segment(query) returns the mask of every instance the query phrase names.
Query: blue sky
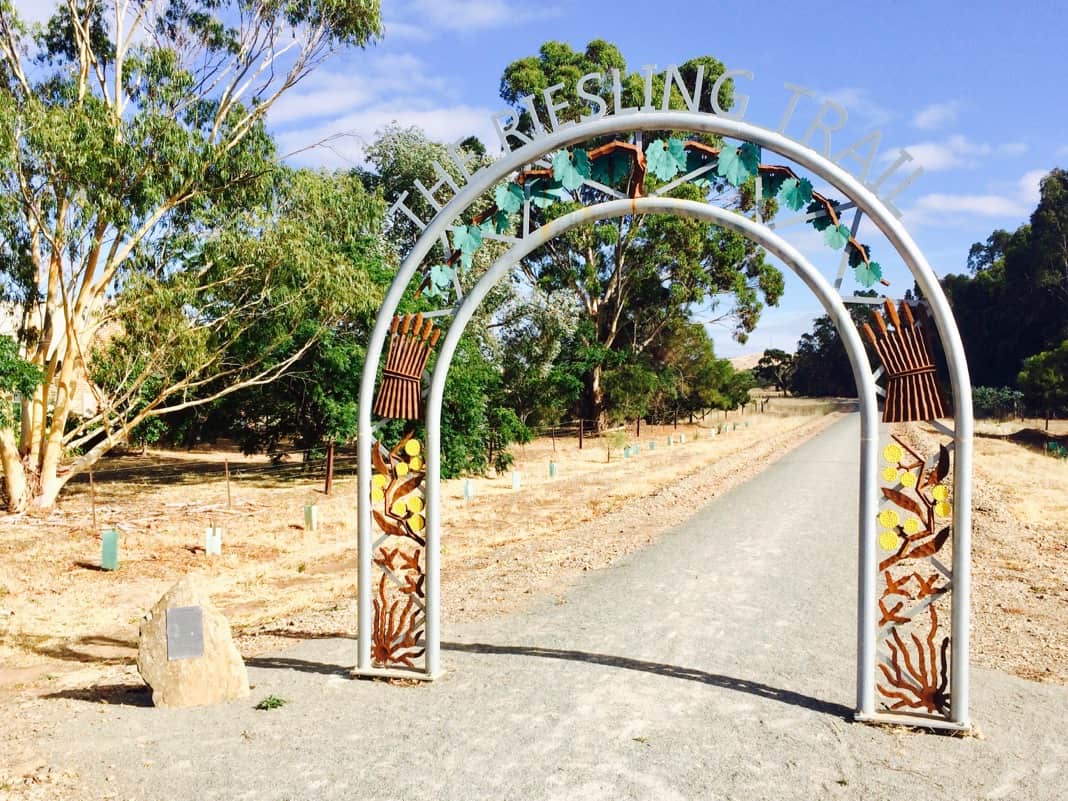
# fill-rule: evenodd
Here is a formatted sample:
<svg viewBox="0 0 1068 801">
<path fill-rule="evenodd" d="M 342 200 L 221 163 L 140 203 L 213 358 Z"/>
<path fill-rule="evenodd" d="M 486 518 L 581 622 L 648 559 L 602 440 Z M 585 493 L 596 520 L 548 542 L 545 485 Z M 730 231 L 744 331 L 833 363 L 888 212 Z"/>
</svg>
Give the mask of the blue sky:
<svg viewBox="0 0 1068 801">
<path fill-rule="evenodd" d="M 556 38 L 581 49 L 593 37 L 616 42 L 632 68 L 680 63 L 696 55 L 711 54 L 730 67 L 752 70 L 756 80 L 738 85 L 751 96 L 747 121 L 775 128 L 789 97 L 784 81 L 804 86 L 847 107 L 850 122 L 834 140 L 844 146 L 876 127 L 884 131 L 881 153 L 887 160 L 905 145 L 926 171 L 898 200 L 908 228 L 938 273 L 963 271 L 969 246 L 999 227 L 1011 229 L 1026 221 L 1037 200 L 1038 178 L 1056 165 L 1068 165 L 1068 10 L 1058 2 L 854 3 L 789 2 L 680 4 L 421 0 L 382 3 L 387 35 L 372 49 L 335 57 L 287 98 L 272 124 L 286 152 L 341 133 L 329 146 L 299 154 L 297 163 L 342 166 L 359 161 L 360 146 L 389 121 L 419 125 L 435 138 L 450 141 L 472 132 L 494 145 L 489 115 L 505 107 L 497 95 L 501 71 L 511 60 L 536 53 L 543 40 Z M 821 309 L 800 281 L 790 278 L 780 309 L 769 309 L 747 345 L 737 345 L 724 329 L 711 329 L 719 354 L 727 356 L 777 347 L 790 350 Z M 890 275 L 890 294 L 901 294 L 912 282 L 871 227 L 862 226 L 860 240 L 870 243 Z M 837 255 L 804 229 L 783 230 L 828 276 L 837 271 Z M 819 104 L 802 99 L 790 132 L 800 137 Z"/>
<path fill-rule="evenodd" d="M 505 107 L 498 95 L 500 74 L 511 60 L 536 53 L 543 40 L 557 38 L 581 49 L 590 39 L 603 38 L 618 44 L 631 69 L 680 63 L 697 55 L 711 54 L 731 68 L 752 70 L 756 80 L 738 84 L 751 97 L 745 120 L 775 129 L 789 97 L 784 82 L 805 86 L 847 107 L 850 122 L 835 136 L 833 152 L 878 127 L 883 133 L 880 164 L 885 166 L 905 146 L 926 171 L 897 201 L 908 228 L 938 273 L 964 271 L 968 247 L 998 227 L 1012 229 L 1026 221 L 1038 198 L 1038 179 L 1055 166 L 1068 166 L 1068 9 L 1062 0 L 873 3 L 777 2 L 746 3 L 520 2 L 513 0 L 382 0 L 386 36 L 368 50 L 339 53 L 287 94 L 272 111 L 271 126 L 292 163 L 343 168 L 360 162 L 361 147 L 390 121 L 421 126 L 433 137 L 448 142 L 473 133 L 496 148 L 490 116 Z M 769 309 L 747 345 L 734 343 L 726 329 L 711 328 L 719 354 L 728 356 L 777 346 L 791 351 L 820 308 L 806 288 L 790 277 L 779 309 Z M 871 225 L 862 225 L 859 240 L 870 244 L 893 284 L 887 292 L 899 295 L 913 282 Z M 836 273 L 839 255 L 825 247 L 815 233 L 800 227 L 782 231 L 827 275 Z M 818 108 L 818 100 L 802 99 L 788 134 L 800 137 Z M 303 149 L 329 138 L 326 146 Z"/>
</svg>

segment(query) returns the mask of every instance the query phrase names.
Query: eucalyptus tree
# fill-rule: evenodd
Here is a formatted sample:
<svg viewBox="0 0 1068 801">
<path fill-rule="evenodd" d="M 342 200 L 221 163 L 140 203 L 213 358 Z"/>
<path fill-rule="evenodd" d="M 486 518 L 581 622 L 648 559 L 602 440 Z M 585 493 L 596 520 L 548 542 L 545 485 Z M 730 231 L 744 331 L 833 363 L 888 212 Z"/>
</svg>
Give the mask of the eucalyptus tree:
<svg viewBox="0 0 1068 801">
<path fill-rule="evenodd" d="M 712 309 L 729 297 L 729 302 L 711 318 L 730 327 L 741 342 L 756 325 L 765 302 L 776 304 L 783 287 L 781 273 L 765 262 L 761 251 L 738 234 L 695 220 L 637 215 L 576 228 L 550 242 L 526 260 L 523 269 L 534 288 L 574 293 L 594 339 L 605 355 L 622 350 L 636 356 L 646 352 L 672 325 L 688 320 L 696 309 Z M 630 72 L 617 46 L 603 40 L 592 40 L 582 52 L 554 40 L 542 44 L 538 55 L 515 60 L 503 72 L 500 95 L 517 109 L 519 131 L 529 134 L 539 119 L 557 118 L 560 124 L 579 120 L 586 111 L 589 95 L 596 95 L 609 107 L 614 101 L 626 106 L 643 106 L 647 95 L 658 100 L 664 96 L 665 78 L 653 70 Z M 729 110 L 733 104 L 733 83 L 723 77 L 725 65 L 710 56 L 701 56 L 678 67 L 684 84 L 695 88 L 697 109 L 704 111 Z M 747 191 L 709 173 L 711 180 L 679 185 L 671 195 L 692 199 L 724 201 L 741 208 L 746 203 Z M 606 419 L 604 374 L 608 361 L 593 362 L 586 373 L 583 416 L 604 424 Z M 585 184 L 534 212 L 544 221 L 577 209 L 576 201 L 593 202 L 600 191 Z M 683 108 L 686 102 L 675 82 L 668 93 L 670 107 Z M 592 72 L 614 77 L 598 85 L 580 80 Z M 546 107 L 545 91 L 555 87 L 553 112 Z M 644 180 L 651 186 L 657 185 L 656 169 L 651 167 Z M 646 132 L 645 139 L 654 140 L 659 134 Z M 642 146 L 640 137 L 628 144 Z M 620 100 L 613 98 L 617 84 Z M 609 174 L 615 169 L 605 160 Z"/>
<path fill-rule="evenodd" d="M 305 0 L 281 3 L 234 0 L 65 0 L 42 26 L 21 20 L 11 0 L 0 2 L 0 235 L 0 288 L 17 312 L 21 358 L 41 371 L 36 388 L 22 399 L 20 427 L 0 426 L 6 500 L 10 509 L 52 505 L 67 479 L 89 466 L 146 419 L 232 391 L 238 385 L 268 381 L 285 371 L 302 350 L 276 362 L 255 351 L 236 359 L 232 347 L 275 308 L 274 283 L 288 272 L 284 302 L 295 306 L 298 281 L 321 282 L 308 263 L 295 268 L 284 252 L 252 254 L 247 243 L 277 224 L 286 203 L 276 181 L 275 151 L 263 123 L 273 105 L 336 49 L 369 44 L 381 31 L 378 0 Z M 74 421 L 72 403 L 79 376 L 105 348 L 120 349 L 126 347 L 105 390 L 97 388 L 95 415 Z M 219 244 L 205 249 L 197 244 L 221 231 Z M 336 269 L 326 269 L 322 282 L 341 281 Z M 258 343 L 271 352 L 271 339 Z"/>
</svg>

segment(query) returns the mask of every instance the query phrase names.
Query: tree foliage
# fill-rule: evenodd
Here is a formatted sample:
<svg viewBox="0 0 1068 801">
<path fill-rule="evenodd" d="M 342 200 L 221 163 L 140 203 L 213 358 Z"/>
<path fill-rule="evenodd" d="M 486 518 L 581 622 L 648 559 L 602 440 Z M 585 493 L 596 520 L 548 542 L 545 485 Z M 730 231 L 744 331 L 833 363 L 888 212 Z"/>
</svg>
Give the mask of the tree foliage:
<svg viewBox="0 0 1068 801">
<path fill-rule="evenodd" d="M 755 325 L 765 302 L 775 304 L 782 290 L 782 276 L 763 260 L 762 252 L 741 236 L 695 220 L 664 216 L 635 216 L 571 229 L 525 260 L 524 273 L 532 286 L 548 292 L 572 292 L 588 325 L 585 349 L 590 354 L 599 348 L 603 358 L 592 363 L 584 376 L 583 416 L 603 423 L 606 418 L 605 372 L 619 353 L 636 358 L 649 351 L 671 326 L 685 322 L 696 307 L 712 308 L 729 296 L 732 305 L 718 317 L 732 324 L 736 337 L 742 342 Z M 644 106 L 645 75 L 629 72 L 618 48 L 602 40 L 594 40 L 581 53 L 560 42 L 545 42 L 537 55 L 517 60 L 504 69 L 500 96 L 517 107 L 521 131 L 530 132 L 538 126 L 527 105 L 532 102 L 540 119 L 549 113 L 541 92 L 552 85 L 564 84 L 552 98 L 570 105 L 557 113 L 561 122 L 577 120 L 588 111 L 586 103 L 578 95 L 578 79 L 589 72 L 619 73 L 622 103 Z M 597 199 L 601 192 L 578 181 L 567 183 L 570 172 L 587 169 L 582 163 L 554 163 L 554 176 L 560 184 L 546 202 L 533 202 L 538 224 L 553 220 Z M 705 70 L 699 108 L 712 111 L 710 91 L 725 67 L 709 56 L 685 63 L 679 70 L 691 86 L 699 65 Z M 686 158 L 668 147 L 666 132 L 657 150 L 657 133 L 647 133 L 649 168 L 646 180 L 654 187 L 671 176 L 657 165 Z M 671 194 L 699 201 L 725 193 L 739 206 L 742 198 L 722 175 L 712 182 L 679 185 Z M 610 78 L 595 87 L 586 85 L 610 106 L 614 101 Z M 723 81 L 718 102 L 724 110 L 732 104 L 732 83 Z M 663 75 L 653 75 L 651 96 L 659 106 L 663 93 Z M 681 109 L 684 99 L 672 84 L 669 105 Z M 611 183 L 614 175 L 592 176 Z"/>
<path fill-rule="evenodd" d="M 815 397 L 855 397 L 857 391 L 852 369 L 838 330 L 829 316 L 823 315 L 814 321 L 812 331 L 803 335 L 799 341 L 793 360 L 789 389 L 794 394 Z M 854 322 L 858 326 L 870 319 L 870 306 L 853 304 L 847 307 Z"/>
<path fill-rule="evenodd" d="M 785 395 L 789 388 L 795 367 L 795 361 L 794 356 L 780 349 L 767 349 L 763 353 L 754 370 L 754 379 L 766 386 L 770 385 Z"/>
<path fill-rule="evenodd" d="M 0 184 L 0 234 L 7 244 L 0 258 L 0 289 L 21 318 L 18 336 L 27 361 L 41 370 L 41 382 L 23 405 L 20 437 L 0 437 L 9 506 L 51 505 L 64 484 L 150 417 L 192 402 L 205 403 L 241 382 L 265 382 L 284 372 L 290 362 L 257 358 L 254 365 L 232 360 L 240 339 L 262 335 L 279 320 L 277 304 L 295 312 L 301 271 L 316 283 L 320 278 L 264 252 L 249 260 L 247 246 L 256 232 L 286 227 L 271 211 L 279 196 L 273 143 L 264 128 L 264 118 L 276 101 L 338 47 L 366 44 L 381 32 L 377 0 L 306 0 L 290 3 L 246 3 L 235 0 L 63 2 L 45 25 L 31 26 L 20 20 L 10 0 L 1 0 L 0 9 Z M 120 361 L 97 374 L 109 389 L 98 392 L 98 413 L 89 420 L 72 421 L 71 399 L 87 365 L 104 352 Z M 69 449 L 83 450 L 72 463 L 64 463 Z M 265 350 L 277 352 L 278 343 L 266 338 Z"/>
<path fill-rule="evenodd" d="M 1044 413 L 1048 430 L 1049 419 L 1053 414 L 1068 411 L 1068 339 L 1053 349 L 1036 354 L 1025 359 L 1018 380 L 1026 402 L 1034 408 L 1039 409 Z"/>
<path fill-rule="evenodd" d="M 1015 384 L 1024 359 L 1038 353 L 1054 349 L 1068 336 L 1068 170 L 1054 169 L 1040 182 L 1040 200 L 1029 221 L 1011 233 L 1001 230 L 994 231 L 985 243 L 974 243 L 969 253 L 967 266 L 971 275 L 948 275 L 942 282 L 953 309 L 968 360 L 973 382 L 985 386 L 1001 386 Z"/>
</svg>

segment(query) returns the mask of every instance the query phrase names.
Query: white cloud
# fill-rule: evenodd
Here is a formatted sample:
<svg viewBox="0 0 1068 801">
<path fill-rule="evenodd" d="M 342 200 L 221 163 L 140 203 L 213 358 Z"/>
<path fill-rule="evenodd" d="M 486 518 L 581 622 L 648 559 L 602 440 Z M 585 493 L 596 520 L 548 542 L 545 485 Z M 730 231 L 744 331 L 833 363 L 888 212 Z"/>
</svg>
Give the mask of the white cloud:
<svg viewBox="0 0 1068 801">
<path fill-rule="evenodd" d="M 908 228 L 951 228 L 974 224 L 974 218 L 1004 217 L 1020 220 L 1027 219 L 1040 199 L 1039 184 L 1048 171 L 1043 169 L 1027 171 L 1016 182 L 992 186 L 996 193 L 978 194 L 964 194 L 934 193 L 921 196 L 914 205 L 904 211 L 902 221 Z M 864 234 L 864 223 L 861 230 Z"/>
<path fill-rule="evenodd" d="M 994 155 L 1017 156 L 1027 151 L 1027 145 L 1020 142 L 1012 142 L 994 146 L 987 143 L 975 142 L 960 134 L 956 134 L 939 141 L 929 141 L 910 144 L 904 148 L 913 156 L 915 164 L 931 172 L 962 168 L 974 168 L 982 165 L 984 157 Z M 898 150 L 894 150 L 883 153 L 881 161 L 889 162 L 898 158 Z"/>
<path fill-rule="evenodd" d="M 951 214 L 963 214 L 972 216 L 995 217 L 1022 217 L 1027 215 L 1031 209 L 1025 203 L 1010 196 L 989 194 L 985 195 L 931 193 L 920 197 L 912 210 L 920 213 Z"/>
<path fill-rule="evenodd" d="M 931 104 L 922 109 L 913 116 L 912 126 L 924 130 L 932 130 L 944 127 L 955 122 L 958 116 L 961 105 L 958 101 L 949 101 L 951 102 Z"/>
<path fill-rule="evenodd" d="M 988 155 L 993 151 L 990 145 L 972 142 L 962 135 L 954 135 L 940 142 L 923 142 L 910 145 L 905 148 L 914 158 L 918 165 L 929 171 L 937 171 L 961 167 L 970 167 L 977 166 L 976 158 Z M 884 159 L 896 158 L 896 154 L 885 154 Z"/>
<path fill-rule="evenodd" d="M 402 126 L 417 126 L 425 131 L 429 138 L 436 141 L 453 142 L 471 135 L 478 136 L 491 151 L 496 148 L 496 139 L 491 120 L 492 110 L 465 105 L 417 106 L 398 103 L 387 103 L 357 110 L 350 114 L 315 125 L 287 131 L 277 135 L 280 152 L 291 155 L 287 160 L 296 165 L 335 168 L 347 168 L 364 163 L 363 150 L 375 137 L 376 132 L 395 122 Z"/>
<path fill-rule="evenodd" d="M 1038 169 L 1027 172 L 1019 181 L 1018 185 L 1021 199 L 1032 207 L 1037 205 L 1040 199 L 1040 182 L 1049 172 L 1044 169 Z"/>
<path fill-rule="evenodd" d="M 295 121 L 312 119 L 339 114 L 368 103 L 376 95 L 365 83 L 353 80 L 352 76 L 334 73 L 324 70 L 314 74 L 314 81 L 310 78 L 281 97 L 268 112 L 268 118 L 272 124 L 281 125 Z"/>
<path fill-rule="evenodd" d="M 398 20 L 385 20 L 383 24 L 384 30 L 384 41 L 393 42 L 400 40 L 418 42 L 430 41 L 433 37 L 433 32 L 424 26 Z"/>
<path fill-rule="evenodd" d="M 512 27 L 532 21 L 556 16 L 562 13 L 558 7 L 550 5 L 532 7 L 528 4 L 511 3 L 506 0 L 410 0 L 399 13 L 402 19 L 399 25 L 395 21 L 394 29 L 403 33 L 418 35 L 419 30 L 444 31 L 461 34 L 499 27 Z"/>
<path fill-rule="evenodd" d="M 416 55 L 383 53 L 365 66 L 365 74 L 356 74 L 336 65 L 332 69 L 318 71 L 281 98 L 267 116 L 281 152 L 294 165 L 342 168 L 364 164 L 363 151 L 379 130 L 394 122 L 403 126 L 419 126 L 434 141 L 453 142 L 470 135 L 478 136 L 490 149 L 496 149 L 496 135 L 492 123 L 493 109 L 471 106 L 458 99 L 459 93 L 442 78 L 432 75 L 426 64 Z"/>
<path fill-rule="evenodd" d="M 850 118 L 860 123 L 863 127 L 876 128 L 883 126 L 892 120 L 894 115 L 877 101 L 873 99 L 866 89 L 851 87 L 845 87 L 821 93 L 822 96 L 845 107 L 849 113 Z"/>
<path fill-rule="evenodd" d="M 281 97 L 270 111 L 268 117 L 271 124 L 283 126 L 296 121 L 341 116 L 358 108 L 389 99 L 451 94 L 444 80 L 429 75 L 429 68 L 415 55 L 382 53 L 369 62 L 367 73 L 363 75 L 324 69 L 317 71 Z"/>
</svg>

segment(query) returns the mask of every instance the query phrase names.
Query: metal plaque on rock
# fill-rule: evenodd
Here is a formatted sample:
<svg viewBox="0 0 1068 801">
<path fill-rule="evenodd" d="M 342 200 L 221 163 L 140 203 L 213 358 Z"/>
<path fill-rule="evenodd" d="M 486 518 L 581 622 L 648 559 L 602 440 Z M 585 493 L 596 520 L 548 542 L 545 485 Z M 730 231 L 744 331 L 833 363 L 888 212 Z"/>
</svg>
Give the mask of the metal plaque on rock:
<svg viewBox="0 0 1068 801">
<path fill-rule="evenodd" d="M 168 661 L 183 659 L 202 657 L 204 652 L 203 609 L 199 606 L 167 608 L 166 617 L 167 645 Z"/>
</svg>

